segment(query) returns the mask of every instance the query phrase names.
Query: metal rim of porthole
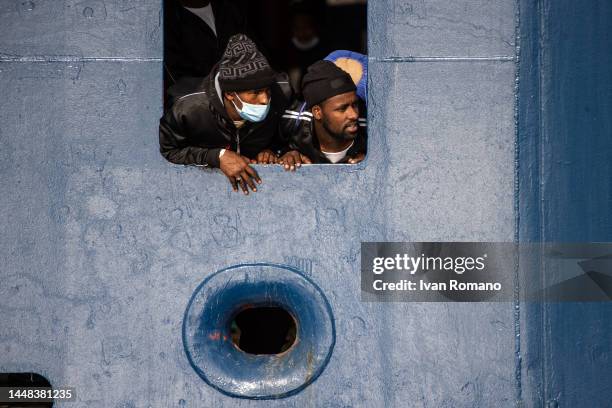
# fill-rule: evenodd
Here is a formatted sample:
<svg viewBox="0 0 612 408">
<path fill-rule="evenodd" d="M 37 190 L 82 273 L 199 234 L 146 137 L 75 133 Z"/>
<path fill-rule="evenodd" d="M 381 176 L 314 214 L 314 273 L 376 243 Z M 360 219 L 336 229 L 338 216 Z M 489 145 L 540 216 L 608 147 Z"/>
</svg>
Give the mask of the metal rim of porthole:
<svg viewBox="0 0 612 408">
<path fill-rule="evenodd" d="M 287 397 L 298 393 L 317 379 L 326 367 L 331 357 L 335 343 L 335 324 L 331 306 L 321 289 L 308 277 L 293 267 L 268 263 L 238 264 L 218 271 L 201 282 L 192 295 L 184 315 L 182 330 L 183 345 L 190 364 L 204 382 L 226 395 L 233 397 L 251 399 L 275 399 Z M 285 309 L 296 321 L 296 334 L 294 343 L 286 350 L 278 354 L 262 355 L 245 353 L 231 341 L 230 324 L 237 312 L 253 305 L 273 306 Z"/>
</svg>

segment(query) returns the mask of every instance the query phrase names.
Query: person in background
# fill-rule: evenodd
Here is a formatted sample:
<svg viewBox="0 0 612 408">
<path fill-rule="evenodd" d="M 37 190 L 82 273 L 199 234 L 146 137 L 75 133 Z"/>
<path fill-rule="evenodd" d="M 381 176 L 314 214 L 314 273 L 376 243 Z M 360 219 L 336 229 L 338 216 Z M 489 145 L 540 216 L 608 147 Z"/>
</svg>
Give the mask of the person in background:
<svg viewBox="0 0 612 408">
<path fill-rule="evenodd" d="M 349 74 L 356 86 L 356 93 L 363 102 L 364 106 L 367 106 L 367 90 L 368 68 L 368 59 L 367 55 L 345 50 L 337 50 L 325 57 L 325 60 L 331 61 L 337 66 Z"/>
<path fill-rule="evenodd" d="M 287 47 L 287 72 L 289 76 L 291 84 L 296 93 L 301 96 L 299 91 L 302 78 L 309 66 L 315 62 L 324 58 L 331 50 L 317 18 L 317 7 L 306 1 L 294 1 L 290 7 L 290 27 L 291 32 Z"/>
</svg>

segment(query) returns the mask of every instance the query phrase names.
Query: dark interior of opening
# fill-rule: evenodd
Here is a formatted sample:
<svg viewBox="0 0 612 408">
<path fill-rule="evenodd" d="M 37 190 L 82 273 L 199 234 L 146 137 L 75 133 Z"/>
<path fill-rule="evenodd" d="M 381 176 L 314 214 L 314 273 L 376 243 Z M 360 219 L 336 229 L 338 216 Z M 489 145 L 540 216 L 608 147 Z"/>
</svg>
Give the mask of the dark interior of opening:
<svg viewBox="0 0 612 408">
<path fill-rule="evenodd" d="M 193 157 L 191 147 L 214 149 L 216 155 L 222 149 L 238 152 L 259 164 L 283 163 L 286 170 L 294 169 L 295 150 L 312 163 L 357 164 L 366 158 L 367 145 L 367 0 L 164 0 L 164 60 L 163 64 L 164 112 L 160 129 L 160 140 L 167 159 L 178 164 L 221 165 L 206 162 L 204 152 L 199 150 Z M 310 66 L 322 60 L 328 60 L 347 73 L 356 86 L 356 95 L 327 109 L 324 116 L 311 120 L 312 108 L 306 105 L 302 81 Z M 245 77 L 255 78 L 258 64 L 275 73 L 275 81 L 268 87 L 259 89 L 275 94 L 273 114 L 260 116 L 264 102 L 251 98 L 246 112 L 238 112 L 232 98 L 238 94 L 230 88 L 245 86 Z M 194 129 L 182 126 L 172 118 L 182 115 L 171 110 L 175 103 L 187 95 L 218 94 L 217 112 Z M 234 38 L 229 56 L 256 45 L 257 64 L 237 68 L 238 58 L 223 57 L 230 38 Z M 264 122 L 278 130 L 263 137 L 254 130 L 256 122 Z M 220 71 L 232 72 L 234 85 L 220 85 Z M 253 130 L 253 137 L 242 139 L 242 151 L 238 147 L 241 132 L 248 134 Z M 237 34 L 245 34 L 249 39 L 235 40 Z M 198 106 L 213 107 L 213 101 L 209 101 Z M 323 107 L 325 102 L 339 93 L 319 102 L 318 106 Z M 241 93 L 259 91 L 255 89 L 242 89 Z M 222 128 L 222 135 L 209 129 Z M 219 68 L 221 60 L 230 65 Z M 187 99 L 184 106 L 192 106 Z M 308 131 L 309 126 L 319 131 Z M 305 133 L 314 137 L 303 138 Z M 298 155 L 297 161 L 305 160 Z M 340 111 L 342 115 L 330 113 Z"/>
<path fill-rule="evenodd" d="M 184 77 L 205 77 L 221 57 L 230 36 L 241 32 L 252 38 L 275 70 L 288 73 L 294 88 L 298 84 L 307 67 L 316 61 L 322 59 L 334 50 L 347 50 L 367 54 L 367 5 L 365 0 L 252 0 L 164 0 L 164 91 Z M 213 25 L 205 23 L 184 9 L 205 7 L 211 3 L 215 16 Z"/>
<path fill-rule="evenodd" d="M 293 317 L 285 309 L 278 307 L 254 307 L 243 310 L 237 314 L 231 324 L 231 337 L 234 344 L 241 350 L 247 353 L 261 355 L 279 354 L 289 349 L 294 343 L 296 339 L 296 323 Z"/>
<path fill-rule="evenodd" d="M 0 387 L 9 387 L 14 389 L 22 387 L 40 387 L 51 388 L 50 382 L 42 375 L 34 373 L 0 373 Z M 0 408 L 18 408 L 46 408 L 54 406 L 52 402 L 35 402 L 24 403 L 4 402 L 0 401 Z"/>
</svg>

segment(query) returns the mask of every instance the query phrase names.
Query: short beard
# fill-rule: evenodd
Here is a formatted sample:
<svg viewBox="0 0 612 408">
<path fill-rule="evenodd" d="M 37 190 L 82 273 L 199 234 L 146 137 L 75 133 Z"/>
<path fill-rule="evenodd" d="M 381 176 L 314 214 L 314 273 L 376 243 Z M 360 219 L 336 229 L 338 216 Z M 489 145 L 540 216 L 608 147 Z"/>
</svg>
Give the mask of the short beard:
<svg viewBox="0 0 612 408">
<path fill-rule="evenodd" d="M 327 120 L 324 118 L 322 122 L 323 127 L 332 138 L 339 141 L 346 141 L 353 140 L 356 138 L 357 134 L 358 133 L 352 134 L 342 132 L 338 133 L 332 131 L 328 124 Z"/>
</svg>

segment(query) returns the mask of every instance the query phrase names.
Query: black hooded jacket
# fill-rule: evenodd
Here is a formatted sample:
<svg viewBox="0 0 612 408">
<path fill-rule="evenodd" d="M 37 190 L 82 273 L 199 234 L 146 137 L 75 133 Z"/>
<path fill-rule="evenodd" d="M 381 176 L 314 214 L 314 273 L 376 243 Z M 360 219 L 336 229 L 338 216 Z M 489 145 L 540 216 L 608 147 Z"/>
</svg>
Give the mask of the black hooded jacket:
<svg viewBox="0 0 612 408">
<path fill-rule="evenodd" d="M 172 104 L 160 120 L 159 134 L 160 152 L 168 161 L 178 164 L 219 167 L 219 154 L 222 149 L 232 150 L 253 159 L 264 149 L 285 150 L 279 131 L 280 120 L 285 108 L 289 105 L 292 95 L 286 74 L 278 74 L 276 83 L 271 86 L 271 106 L 266 118 L 261 122 L 255 123 L 247 121 L 240 129 L 236 128 L 232 120 L 227 114 L 215 84 L 216 68 L 206 78 L 182 80 L 169 90 Z"/>
</svg>

